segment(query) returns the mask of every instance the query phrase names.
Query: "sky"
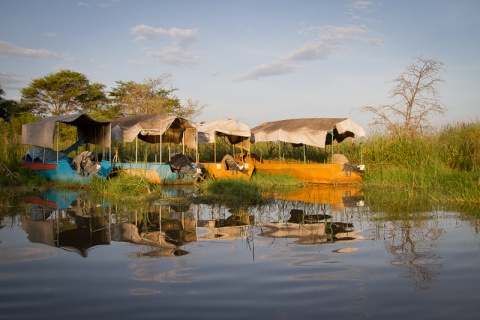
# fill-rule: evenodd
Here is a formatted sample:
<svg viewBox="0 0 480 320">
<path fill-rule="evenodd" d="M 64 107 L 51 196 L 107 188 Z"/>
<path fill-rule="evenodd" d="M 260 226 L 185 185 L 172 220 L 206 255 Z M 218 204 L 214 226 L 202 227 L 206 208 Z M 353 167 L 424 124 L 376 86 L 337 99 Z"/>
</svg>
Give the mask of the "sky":
<svg viewBox="0 0 480 320">
<path fill-rule="evenodd" d="M 448 108 L 446 115 L 434 119 L 433 124 L 438 126 L 479 120 L 480 111 L 480 1 L 474 0 L 250 0 L 76 0 L 0 0 L 0 84 L 8 99 L 20 99 L 20 91 L 34 80 L 65 69 L 82 73 L 92 82 L 104 84 L 108 91 L 117 86 L 117 81 L 132 81 L 140 83 L 147 79 L 171 75 L 167 87 L 178 89 L 174 92 L 184 103 L 188 98 L 197 100 L 206 107 L 194 121 L 208 121 L 226 118 L 234 118 L 252 128 L 264 122 L 295 118 L 325 117 L 340 118 L 348 117 L 369 131 L 372 114 L 360 112 L 362 105 L 378 106 L 391 103 L 389 96 L 395 79 L 419 57 L 441 61 L 444 69 L 439 75 L 445 81 L 439 88 L 442 103 Z"/>
</svg>

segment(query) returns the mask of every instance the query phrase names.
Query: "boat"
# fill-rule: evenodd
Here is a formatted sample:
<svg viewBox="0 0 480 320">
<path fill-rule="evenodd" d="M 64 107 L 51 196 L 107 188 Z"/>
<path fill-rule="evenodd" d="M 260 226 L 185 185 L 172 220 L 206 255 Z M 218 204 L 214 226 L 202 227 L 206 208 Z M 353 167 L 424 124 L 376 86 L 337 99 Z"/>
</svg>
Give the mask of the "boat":
<svg viewBox="0 0 480 320">
<path fill-rule="evenodd" d="M 32 146 L 21 159 L 22 165 L 39 175 L 44 176 L 48 181 L 82 183 L 88 182 L 94 175 L 103 179 L 109 176 L 113 166 L 110 161 L 111 131 L 110 122 L 100 122 L 93 119 L 85 113 L 74 114 L 49 117 L 44 119 L 22 125 L 22 144 Z M 71 127 L 76 127 L 77 141 L 68 148 L 60 150 L 60 136 L 60 122 Z M 79 147 L 86 144 L 94 145 L 95 149 L 100 148 L 99 152 L 87 149 L 74 157 L 69 156 L 73 151 L 77 151 Z"/>
<path fill-rule="evenodd" d="M 269 142 L 282 142 L 289 143 L 299 146 L 303 146 L 308 145 L 323 148 L 327 145 L 331 145 L 335 140 L 339 144 L 347 138 L 353 138 L 361 136 L 365 136 L 365 131 L 350 119 L 346 118 L 305 118 L 301 119 L 292 119 L 270 122 L 266 122 L 252 129 L 252 143 Z M 273 160 L 266 160 L 258 156 L 253 156 L 256 160 L 254 164 L 256 171 L 268 174 L 277 175 L 288 174 L 306 183 L 319 184 L 331 184 L 335 185 L 339 184 L 358 183 L 362 181 L 364 170 L 364 165 L 355 165 L 351 163 L 341 154 L 332 154 L 332 163 L 327 163 L 307 162 L 304 154 L 304 161 L 289 161 L 285 159 Z"/>
<path fill-rule="evenodd" d="M 230 118 L 206 122 L 197 123 L 198 141 L 199 144 L 213 144 L 213 162 L 209 161 L 199 161 L 199 165 L 203 173 L 208 177 L 215 179 L 239 179 L 250 180 L 254 170 L 253 161 L 250 156 L 250 145 L 251 131 L 247 125 L 239 122 L 235 119 Z M 225 140 L 231 149 L 231 153 L 224 154 L 220 161 L 217 161 L 217 137 Z M 240 152 L 235 151 L 239 148 Z"/>
<path fill-rule="evenodd" d="M 121 161 L 115 148 L 114 163 L 114 167 L 116 171 L 120 171 L 128 174 L 145 178 L 152 183 L 170 185 L 179 184 L 193 184 L 198 178 L 201 171 L 193 158 L 185 154 L 185 147 L 196 148 L 195 138 L 196 134 L 195 125 L 186 119 L 170 114 L 143 114 L 141 115 L 132 115 L 116 119 L 112 121 L 112 141 L 116 141 L 130 143 L 135 143 L 135 158 L 130 161 Z M 152 161 L 148 159 L 141 161 L 138 160 L 138 140 L 142 140 L 151 146 L 154 145 L 155 149 Z M 171 143 L 182 146 L 182 152 L 174 154 L 170 149 Z M 168 158 L 163 155 L 164 144 L 168 144 Z"/>
</svg>

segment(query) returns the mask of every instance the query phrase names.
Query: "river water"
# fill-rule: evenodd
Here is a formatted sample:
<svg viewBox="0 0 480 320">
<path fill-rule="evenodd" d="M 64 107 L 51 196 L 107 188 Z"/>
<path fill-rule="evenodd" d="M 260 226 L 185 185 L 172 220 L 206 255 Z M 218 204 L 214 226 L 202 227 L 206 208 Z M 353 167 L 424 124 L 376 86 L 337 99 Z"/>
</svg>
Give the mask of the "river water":
<svg viewBox="0 0 480 320">
<path fill-rule="evenodd" d="M 318 319 L 326 317 L 333 319 L 480 319 L 480 273 L 480 216 L 476 209 L 454 210 L 429 204 L 425 207 L 422 201 L 410 203 L 392 192 L 390 205 L 383 207 L 375 197 L 360 189 L 319 189 L 311 188 L 283 194 L 266 206 L 255 207 L 201 204 L 183 190 L 168 191 L 187 195 L 183 200 L 172 199 L 171 194 L 153 203 L 117 203 L 93 201 L 81 193 L 55 189 L 19 197 L 2 205 L 0 220 L 0 319 Z"/>
</svg>

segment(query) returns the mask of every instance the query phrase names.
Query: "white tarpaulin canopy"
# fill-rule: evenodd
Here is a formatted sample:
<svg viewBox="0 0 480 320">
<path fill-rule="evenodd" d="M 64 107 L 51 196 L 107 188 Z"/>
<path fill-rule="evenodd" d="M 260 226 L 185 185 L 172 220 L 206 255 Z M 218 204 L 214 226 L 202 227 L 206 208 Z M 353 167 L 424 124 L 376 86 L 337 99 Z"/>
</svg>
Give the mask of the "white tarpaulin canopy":
<svg viewBox="0 0 480 320">
<path fill-rule="evenodd" d="M 208 122 L 202 122 L 197 124 L 198 138 L 198 143 L 215 143 L 216 136 L 226 136 L 230 143 L 238 147 L 242 148 L 246 150 L 250 150 L 250 144 L 251 132 L 249 127 L 245 124 L 239 122 L 235 119 L 222 119 Z"/>
<path fill-rule="evenodd" d="M 302 144 L 324 148 L 326 144 L 331 144 L 332 140 L 330 132 L 334 133 L 334 140 L 341 142 L 348 137 L 365 136 L 365 130 L 348 118 L 304 118 L 302 119 L 290 119 L 264 123 L 252 129 L 252 143 L 262 142 L 279 141 L 295 144 Z"/>
<path fill-rule="evenodd" d="M 112 140 L 119 141 L 130 142 L 134 141 L 136 137 L 149 143 L 157 143 L 161 142 L 166 143 L 170 142 L 180 144 L 184 141 L 187 146 L 192 148 L 196 148 L 195 141 L 195 125 L 189 121 L 175 115 L 167 114 L 145 114 L 141 115 L 132 115 L 116 119 L 112 121 Z"/>
<path fill-rule="evenodd" d="M 24 124 L 22 126 L 22 144 L 27 144 L 40 147 L 52 149 L 54 148 L 54 138 L 56 131 L 56 127 L 57 121 L 69 125 L 77 127 L 77 138 L 84 143 L 89 143 L 110 148 L 111 137 L 110 128 L 110 122 L 100 122 L 95 120 L 84 114 L 72 114 L 70 115 L 54 116 L 30 123 Z"/>
</svg>

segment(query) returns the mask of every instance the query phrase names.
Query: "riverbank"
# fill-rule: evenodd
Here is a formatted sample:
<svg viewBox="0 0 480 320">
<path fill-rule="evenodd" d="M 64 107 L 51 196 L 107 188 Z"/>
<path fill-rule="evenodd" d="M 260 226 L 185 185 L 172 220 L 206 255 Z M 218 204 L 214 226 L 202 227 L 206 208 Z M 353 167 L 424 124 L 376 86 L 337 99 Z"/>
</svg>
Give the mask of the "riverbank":
<svg viewBox="0 0 480 320">
<path fill-rule="evenodd" d="M 334 146 L 334 150 L 306 150 L 313 158 L 341 152 L 353 163 L 366 165 L 365 175 L 361 184 L 362 188 L 412 190 L 424 190 L 439 203 L 452 203 L 480 205 L 480 121 L 446 126 L 440 130 L 417 136 L 410 136 L 375 134 L 364 140 L 345 142 Z M 207 180 L 200 182 L 195 186 L 209 197 L 208 201 L 218 198 L 233 197 L 247 202 L 258 203 L 262 197 L 280 188 L 302 186 L 302 182 L 287 176 L 274 177 L 255 173 L 250 181 L 223 181 Z M 19 162 L 23 149 L 18 135 L 10 123 L 1 122 L 0 127 L 4 133 L 0 140 L 0 186 L 33 189 L 52 185 L 44 179 L 21 167 Z M 83 189 L 97 195 L 121 199 L 141 200 L 158 198 L 162 193 L 162 186 L 153 184 L 142 178 L 127 176 L 119 176 L 108 180 L 95 179 L 84 185 L 61 185 L 61 187 Z M 296 150 L 287 148 L 283 150 L 285 158 L 295 157 Z"/>
</svg>

